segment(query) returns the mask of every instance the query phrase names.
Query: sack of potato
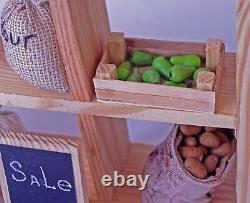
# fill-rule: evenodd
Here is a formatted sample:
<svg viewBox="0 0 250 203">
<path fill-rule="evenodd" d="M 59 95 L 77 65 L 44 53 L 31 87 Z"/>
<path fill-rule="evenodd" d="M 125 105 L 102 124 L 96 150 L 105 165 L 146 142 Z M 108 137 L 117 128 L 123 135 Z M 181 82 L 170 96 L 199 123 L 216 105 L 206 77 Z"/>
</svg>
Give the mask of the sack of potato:
<svg viewBox="0 0 250 203">
<path fill-rule="evenodd" d="M 230 130 L 183 125 L 176 125 L 165 141 L 154 150 L 150 155 L 145 166 L 144 171 L 144 175 L 150 175 L 150 178 L 146 188 L 143 192 L 142 198 L 144 203 L 202 203 L 211 201 L 215 192 L 215 188 L 224 181 L 228 173 L 233 168 L 236 155 L 236 143 L 233 132 Z"/>
</svg>

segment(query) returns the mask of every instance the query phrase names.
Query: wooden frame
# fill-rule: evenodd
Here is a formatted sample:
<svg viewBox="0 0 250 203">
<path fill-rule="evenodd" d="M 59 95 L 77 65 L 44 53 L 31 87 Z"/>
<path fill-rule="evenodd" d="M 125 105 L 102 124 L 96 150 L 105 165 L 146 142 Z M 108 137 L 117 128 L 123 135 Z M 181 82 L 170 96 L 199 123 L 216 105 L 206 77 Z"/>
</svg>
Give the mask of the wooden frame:
<svg viewBox="0 0 250 203">
<path fill-rule="evenodd" d="M 119 38 L 116 36 L 112 43 L 111 40 L 97 68 L 96 75 L 94 79 L 95 90 L 98 102 L 116 102 L 128 104 L 134 104 L 143 106 L 179 110 L 204 112 L 211 113 L 215 112 L 216 101 L 218 100 L 218 89 L 220 88 L 221 74 L 223 72 L 224 62 L 225 47 L 222 41 L 209 39 L 206 45 L 199 43 L 172 42 L 156 40 L 136 39 L 127 39 L 127 43 L 122 46 L 129 45 L 125 48 L 121 49 L 115 48 L 116 58 L 123 54 L 124 50 L 140 50 L 147 51 L 154 54 L 167 56 L 168 57 L 175 55 L 191 54 L 194 53 L 199 55 L 203 58 L 206 57 L 206 62 L 209 66 L 210 62 L 216 65 L 216 77 L 213 91 L 206 91 L 190 88 L 169 87 L 162 85 L 139 83 L 117 80 L 117 78 L 103 78 L 99 73 L 104 72 L 108 75 L 112 75 L 112 71 L 116 71 L 116 64 L 113 64 L 114 56 L 112 60 L 109 51 L 109 47 L 117 41 L 122 41 L 122 35 L 120 34 Z M 112 33 L 110 38 L 118 34 L 120 33 Z M 110 68 L 111 65 L 114 69 Z M 126 54 L 123 58 L 125 59 Z M 123 61 L 118 59 L 117 59 L 119 61 Z"/>
<path fill-rule="evenodd" d="M 250 101 L 249 103 L 250 97 L 250 61 L 250 55 L 249 51 L 250 47 L 250 37 L 249 32 L 250 28 L 250 24 L 249 20 L 250 16 L 250 1 L 237 0 L 237 15 L 238 19 L 237 24 L 237 102 L 238 106 L 237 123 L 238 141 L 237 160 L 237 202 L 250 202 L 250 164 L 250 152 L 249 148 L 250 142 L 250 125 L 249 127 L 250 119 Z"/>
<path fill-rule="evenodd" d="M 70 154 L 72 158 L 72 162 L 74 177 L 75 186 L 77 201 L 79 203 L 85 203 L 89 202 L 87 197 L 85 181 L 83 173 L 81 172 L 79 159 L 78 154 L 79 143 L 75 142 L 64 139 L 49 137 L 40 136 L 21 133 L 12 132 L 0 131 L 0 144 L 20 147 L 41 150 Z M 0 180 L 3 196 L 6 203 L 11 203 L 9 194 L 8 187 L 6 178 L 2 178 Z M 5 177 L 5 175 L 2 158 L 1 157 L 0 164 L 0 176 Z"/>
</svg>

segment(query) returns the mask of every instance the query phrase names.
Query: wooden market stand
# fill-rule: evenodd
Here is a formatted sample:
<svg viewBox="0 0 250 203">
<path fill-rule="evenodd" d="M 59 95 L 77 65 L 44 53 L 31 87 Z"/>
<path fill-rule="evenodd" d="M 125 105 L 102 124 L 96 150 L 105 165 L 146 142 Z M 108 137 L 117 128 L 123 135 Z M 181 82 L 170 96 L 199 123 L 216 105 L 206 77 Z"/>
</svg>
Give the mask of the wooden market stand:
<svg viewBox="0 0 250 203">
<path fill-rule="evenodd" d="M 249 125 L 250 119 L 249 107 L 250 91 L 250 55 L 249 51 L 250 45 L 250 1 L 238 0 L 237 10 L 238 20 L 237 30 L 238 56 L 236 65 L 236 53 L 225 53 L 225 65 L 222 75 L 221 87 L 218 91 L 219 96 L 215 114 L 186 111 L 181 111 L 153 108 L 137 105 L 97 102 L 93 84 L 93 79 L 97 65 L 103 53 L 110 30 L 105 0 L 50 0 L 50 6 L 56 29 L 60 47 L 63 56 L 68 79 L 71 90 L 67 95 L 34 88 L 19 78 L 13 70 L 7 65 L 2 47 L 0 51 L 0 104 L 10 106 L 26 108 L 77 113 L 79 126 L 81 130 L 81 138 L 76 142 L 80 142 L 81 166 L 84 181 L 87 188 L 87 195 L 91 202 L 103 202 L 140 203 L 140 194 L 135 189 L 123 188 L 117 190 L 103 187 L 100 182 L 101 178 L 104 174 L 111 174 L 115 170 L 123 171 L 124 174 L 141 174 L 146 158 L 153 146 L 130 144 L 125 118 L 135 119 L 219 127 L 236 129 L 238 144 L 237 171 L 237 182 L 233 171 L 226 181 L 218 189 L 214 202 L 234 202 L 245 203 L 250 201 L 249 185 L 250 181 L 249 176 L 250 146 L 250 129 Z"/>
</svg>

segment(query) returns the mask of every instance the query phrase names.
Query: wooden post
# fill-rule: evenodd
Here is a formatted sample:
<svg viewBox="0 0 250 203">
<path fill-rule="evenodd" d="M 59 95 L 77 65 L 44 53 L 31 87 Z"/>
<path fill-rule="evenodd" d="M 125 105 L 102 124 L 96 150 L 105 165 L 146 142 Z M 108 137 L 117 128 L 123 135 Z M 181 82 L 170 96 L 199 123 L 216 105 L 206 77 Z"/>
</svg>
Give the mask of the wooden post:
<svg viewBox="0 0 250 203">
<path fill-rule="evenodd" d="M 109 34 L 109 23 L 107 15 L 105 0 L 64 0 L 63 2 L 60 0 L 51 0 L 50 3 L 51 10 L 57 34 L 60 47 L 64 60 L 66 71 L 73 98 L 82 101 L 91 101 L 93 94 L 93 85 L 92 80 L 95 73 L 96 65 L 100 59 Z"/>
<path fill-rule="evenodd" d="M 237 137 L 238 141 L 237 158 L 237 202 L 241 203 L 245 203 L 250 202 L 250 138 L 250 99 L 250 33 L 250 1 L 238 0 L 237 11 L 238 22 L 237 23 L 237 87 L 238 120 L 237 124 L 238 130 Z"/>
<path fill-rule="evenodd" d="M 50 5 L 53 18 L 57 33 L 60 48 L 64 59 L 65 67 L 73 99 L 79 101 L 91 101 L 94 95 L 93 80 L 98 63 L 100 60 L 110 32 L 105 0 L 51 0 Z M 82 153 L 86 154 L 88 159 L 88 163 L 83 161 L 83 167 L 89 167 L 92 177 L 87 177 L 88 181 L 87 186 L 90 199 L 104 200 L 108 200 L 112 199 L 113 193 L 113 188 L 105 188 L 101 183 L 101 178 L 103 175 L 113 173 L 114 170 L 120 170 L 127 155 L 129 144 L 126 122 L 124 119 L 113 119 L 96 117 L 79 114 L 78 117 L 82 139 L 81 143 L 82 149 Z"/>
</svg>

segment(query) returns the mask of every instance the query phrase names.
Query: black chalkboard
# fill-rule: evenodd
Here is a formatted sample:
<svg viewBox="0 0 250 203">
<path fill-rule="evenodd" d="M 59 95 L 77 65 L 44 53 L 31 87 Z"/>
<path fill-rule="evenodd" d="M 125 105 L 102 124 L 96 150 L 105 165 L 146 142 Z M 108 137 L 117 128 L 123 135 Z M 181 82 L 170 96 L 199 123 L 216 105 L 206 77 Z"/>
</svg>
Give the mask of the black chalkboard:
<svg viewBox="0 0 250 203">
<path fill-rule="evenodd" d="M 19 147 L 4 145 L 0 144 L 0 151 L 4 168 L 11 203 L 77 203 L 76 191 L 74 177 L 71 154 L 55 152 Z"/>
</svg>

